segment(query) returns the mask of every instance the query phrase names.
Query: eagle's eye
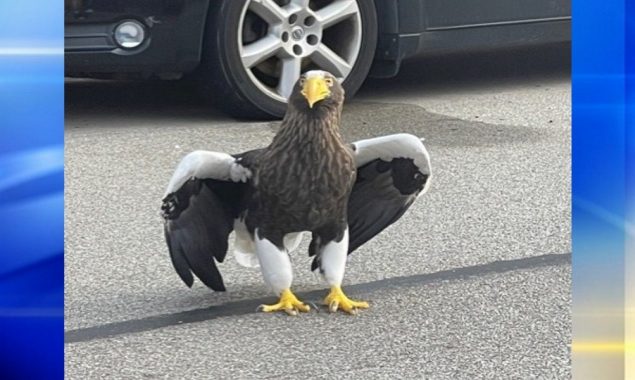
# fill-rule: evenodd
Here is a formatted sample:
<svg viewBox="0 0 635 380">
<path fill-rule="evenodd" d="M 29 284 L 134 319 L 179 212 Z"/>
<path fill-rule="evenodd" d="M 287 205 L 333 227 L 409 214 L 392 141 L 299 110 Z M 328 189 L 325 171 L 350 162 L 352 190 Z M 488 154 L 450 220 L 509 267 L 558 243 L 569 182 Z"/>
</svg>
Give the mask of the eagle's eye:
<svg viewBox="0 0 635 380">
<path fill-rule="evenodd" d="M 334 83 L 333 78 L 329 77 L 325 78 L 325 83 L 330 87 L 332 87 Z"/>
<path fill-rule="evenodd" d="M 306 79 L 303 77 L 301 77 L 299 81 L 299 86 L 304 86 Z"/>
</svg>

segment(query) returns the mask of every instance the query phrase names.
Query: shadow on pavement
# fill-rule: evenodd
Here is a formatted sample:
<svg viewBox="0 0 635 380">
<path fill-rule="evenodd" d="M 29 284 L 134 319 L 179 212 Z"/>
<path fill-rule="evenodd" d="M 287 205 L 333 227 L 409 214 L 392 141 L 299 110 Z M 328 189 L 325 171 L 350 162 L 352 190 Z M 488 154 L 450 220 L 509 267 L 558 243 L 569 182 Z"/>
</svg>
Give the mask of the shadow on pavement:
<svg viewBox="0 0 635 380">
<path fill-rule="evenodd" d="M 543 81 L 547 79 L 561 80 L 570 78 L 571 62 L 571 51 L 570 44 L 566 43 L 514 48 L 501 50 L 461 53 L 414 58 L 403 61 L 398 77 L 385 79 L 368 79 L 362 88 L 361 93 L 369 91 L 398 91 L 402 93 L 426 91 L 442 91 L 464 89 L 483 86 L 498 86 L 517 85 L 538 80 Z"/>
<path fill-rule="evenodd" d="M 477 52 L 414 58 L 404 62 L 398 77 L 383 79 L 368 78 L 360 93 L 381 92 L 385 95 L 394 92 L 404 94 L 424 91 L 432 93 L 453 91 L 474 87 L 516 85 L 532 81 L 549 79 L 560 80 L 569 77 L 571 50 L 569 44 L 553 45 L 519 48 L 486 52 Z M 106 116 L 114 113 L 139 117 L 168 115 L 181 117 L 185 119 L 200 118 L 219 120 L 230 118 L 212 104 L 207 104 L 201 97 L 194 80 L 169 81 L 149 80 L 114 81 L 82 79 L 67 79 L 65 85 L 66 119 Z"/>
</svg>

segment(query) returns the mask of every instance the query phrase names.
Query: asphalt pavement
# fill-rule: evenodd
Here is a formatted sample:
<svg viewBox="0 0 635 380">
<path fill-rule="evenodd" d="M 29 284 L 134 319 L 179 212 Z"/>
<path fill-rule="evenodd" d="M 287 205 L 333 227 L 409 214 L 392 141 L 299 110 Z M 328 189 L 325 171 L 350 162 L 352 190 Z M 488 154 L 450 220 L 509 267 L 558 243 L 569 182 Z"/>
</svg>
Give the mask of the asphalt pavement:
<svg viewBox="0 0 635 380">
<path fill-rule="evenodd" d="M 266 288 L 259 271 L 240 267 L 230 254 L 220 267 L 228 292 L 215 294 L 199 283 L 189 290 L 173 271 L 163 239 L 159 202 L 176 163 L 188 151 L 203 149 L 235 153 L 267 145 L 275 133 L 279 122 L 238 121 L 201 102 L 189 82 L 68 80 L 66 88 L 65 279 L 66 376 L 70 379 L 214 378 L 219 379 L 292 378 L 303 377 L 328 378 L 491 379 L 570 378 L 570 258 L 570 48 L 558 46 L 426 58 L 407 61 L 397 79 L 369 79 L 358 95 L 345 105 L 342 132 L 349 141 L 403 131 L 423 137 L 432 159 L 433 177 L 429 193 L 419 199 L 401 220 L 350 256 L 344 286 L 352 296 L 371 301 L 371 308 L 354 317 L 327 313 L 325 309 L 296 317 L 255 313 L 258 304 L 275 300 Z M 311 273 L 306 240 L 292 256 L 295 290 L 307 300 L 317 302 L 327 293 L 323 281 Z"/>
</svg>

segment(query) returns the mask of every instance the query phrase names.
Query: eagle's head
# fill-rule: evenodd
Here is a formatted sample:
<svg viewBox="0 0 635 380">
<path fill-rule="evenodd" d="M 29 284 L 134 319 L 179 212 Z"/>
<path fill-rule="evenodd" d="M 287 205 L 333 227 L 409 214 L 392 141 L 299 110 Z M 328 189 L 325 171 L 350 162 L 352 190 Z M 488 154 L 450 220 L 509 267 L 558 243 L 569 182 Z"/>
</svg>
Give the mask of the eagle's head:
<svg viewBox="0 0 635 380">
<path fill-rule="evenodd" d="M 323 110 L 332 111 L 340 111 L 344 100 L 344 89 L 336 78 L 328 72 L 319 70 L 313 70 L 303 74 L 297 82 L 289 99 L 289 106 L 299 111 L 308 112 L 319 112 Z"/>
</svg>

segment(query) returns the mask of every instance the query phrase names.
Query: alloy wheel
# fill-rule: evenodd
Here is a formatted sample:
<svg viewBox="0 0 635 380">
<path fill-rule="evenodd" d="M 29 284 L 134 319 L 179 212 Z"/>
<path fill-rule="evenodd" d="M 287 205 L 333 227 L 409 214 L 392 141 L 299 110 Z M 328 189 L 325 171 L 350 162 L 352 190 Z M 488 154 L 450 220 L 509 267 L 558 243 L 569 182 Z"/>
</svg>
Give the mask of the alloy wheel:
<svg viewBox="0 0 635 380">
<path fill-rule="evenodd" d="M 343 81 L 351 72 L 361 49 L 362 34 L 361 13 L 356 0 L 248 0 L 243 9 L 238 28 L 239 55 L 244 69 L 253 83 L 262 91 L 275 100 L 286 102 L 297 80 L 303 71 L 315 69 L 330 71 L 338 80 Z"/>
</svg>

